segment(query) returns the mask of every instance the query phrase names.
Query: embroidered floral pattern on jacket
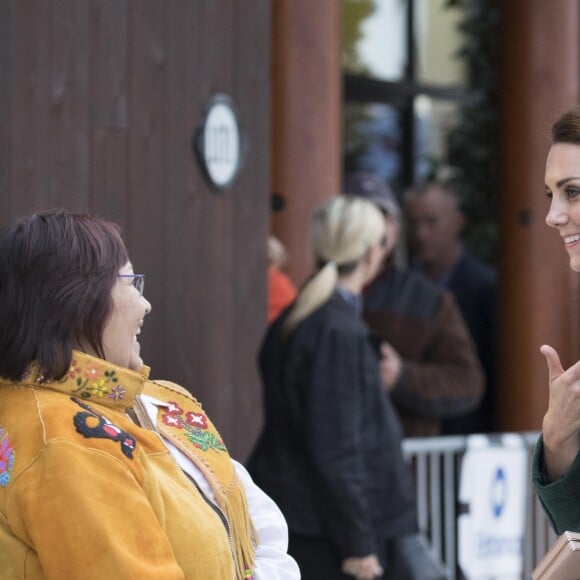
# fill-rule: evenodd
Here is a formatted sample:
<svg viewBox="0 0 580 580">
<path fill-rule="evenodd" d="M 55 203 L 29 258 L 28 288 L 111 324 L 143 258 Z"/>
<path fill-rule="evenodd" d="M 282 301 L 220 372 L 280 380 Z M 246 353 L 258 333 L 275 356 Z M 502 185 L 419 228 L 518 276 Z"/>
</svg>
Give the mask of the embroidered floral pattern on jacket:
<svg viewBox="0 0 580 580">
<path fill-rule="evenodd" d="M 8 434 L 1 426 L 0 429 L 0 486 L 6 487 L 10 481 L 11 477 L 11 474 L 15 459 L 15 452 L 10 444 Z"/>
<path fill-rule="evenodd" d="M 127 387 L 120 384 L 117 370 L 112 368 L 108 369 L 106 361 L 94 360 L 86 355 L 77 352 L 76 356 L 72 358 L 68 371 L 61 380 L 52 381 L 46 380 L 36 362 L 32 361 L 19 381 L 10 381 L 14 384 L 31 381 L 36 384 L 49 385 L 54 385 L 57 390 L 65 390 L 69 393 L 79 396 L 83 399 L 109 399 L 115 403 L 124 402 L 127 396 Z"/>
<path fill-rule="evenodd" d="M 77 363 L 76 359 L 73 359 L 69 368 L 68 376 L 72 379 L 75 379 L 81 372 L 81 370 Z"/>
<path fill-rule="evenodd" d="M 207 430 L 208 427 L 207 418 L 204 413 L 188 412 L 183 416 L 184 411 L 177 403 L 168 402 L 166 411 L 161 418 L 164 424 L 177 429 L 185 429 L 184 435 L 193 445 L 204 452 L 211 449 L 219 451 L 226 451 L 226 448 L 221 440 L 212 433 Z"/>
<path fill-rule="evenodd" d="M 78 367 L 74 359 L 69 370 L 68 377 L 75 379 L 77 387 L 70 392 L 78 395 L 84 399 L 109 397 L 115 401 L 124 399 L 126 391 L 118 382 L 119 380 L 115 370 L 105 370 L 102 365 L 94 361 L 87 362 L 83 371 L 80 367 Z"/>
<path fill-rule="evenodd" d="M 122 453 L 130 459 L 133 459 L 133 453 L 136 447 L 136 440 L 134 436 L 122 430 L 116 425 L 112 423 L 105 417 L 99 414 L 90 407 L 77 399 L 71 396 L 71 400 L 87 411 L 77 413 L 73 419 L 76 430 L 86 438 L 100 438 L 109 439 L 113 441 L 120 442 Z M 96 418 L 97 424 L 93 424 Z"/>
</svg>

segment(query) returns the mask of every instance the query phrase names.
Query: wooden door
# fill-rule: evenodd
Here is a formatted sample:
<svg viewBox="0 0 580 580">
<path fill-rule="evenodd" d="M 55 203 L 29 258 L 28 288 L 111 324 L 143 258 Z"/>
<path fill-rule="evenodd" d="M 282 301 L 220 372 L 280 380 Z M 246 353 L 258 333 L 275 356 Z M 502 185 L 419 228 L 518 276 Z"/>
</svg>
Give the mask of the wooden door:
<svg viewBox="0 0 580 580">
<path fill-rule="evenodd" d="M 260 389 L 254 360 L 265 325 L 266 238 L 268 229 L 270 4 L 267 0 L 131 0 L 64 0 L 57 2 L 0 0 L 0 212 L 2 221 L 42 208 L 60 207 L 96 213 L 121 224 L 136 271 L 147 274 L 146 293 L 154 308 L 141 334 L 142 351 L 154 377 L 172 379 L 190 389 L 204 404 L 234 455 L 243 459 L 252 445 L 260 425 Z M 207 101 L 216 93 L 226 93 L 234 100 L 247 144 L 244 167 L 231 188 L 221 193 L 211 192 L 192 153 L 192 135 L 201 121 Z"/>
</svg>

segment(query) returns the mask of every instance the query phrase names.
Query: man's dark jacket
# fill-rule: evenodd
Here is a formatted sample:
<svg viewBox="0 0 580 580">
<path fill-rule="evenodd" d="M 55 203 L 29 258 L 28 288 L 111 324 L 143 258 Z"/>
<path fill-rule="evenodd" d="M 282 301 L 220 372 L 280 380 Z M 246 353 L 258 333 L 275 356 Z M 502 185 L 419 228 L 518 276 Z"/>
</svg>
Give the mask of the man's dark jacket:
<svg viewBox="0 0 580 580">
<path fill-rule="evenodd" d="M 406 436 L 430 436 L 440 434 L 442 420 L 467 413 L 475 408 L 481 399 L 484 388 L 484 376 L 476 354 L 476 349 L 453 296 L 415 270 L 404 271 L 390 265 L 365 291 L 364 317 L 371 330 L 373 342 L 388 341 L 403 359 L 402 373 L 391 393 L 392 400 L 402 420 Z"/>
<path fill-rule="evenodd" d="M 495 390 L 495 377 L 497 330 L 497 299 L 498 277 L 495 269 L 465 251 L 449 277 L 447 288 L 453 294 L 477 349 L 478 356 L 484 371 L 486 382 L 485 394 L 479 406 L 468 414 L 445 421 L 443 427 L 443 434 L 459 434 L 483 432 L 491 432 L 497 429 L 495 418 L 496 395 Z"/>
<path fill-rule="evenodd" d="M 299 324 L 285 341 L 280 329 L 286 315 L 282 315 L 270 328 L 262 345 L 259 361 L 264 390 L 265 422 L 262 434 L 249 464 L 249 469 L 257 484 L 275 500 L 286 517 L 291 532 L 327 538 L 333 543 L 340 558 L 377 553 L 380 541 L 415 532 L 417 528 L 413 483 L 410 471 L 402 456 L 400 423 L 390 402 L 381 390 L 376 357 L 369 344 L 367 328 L 352 306 L 335 292 L 327 302 Z"/>
</svg>

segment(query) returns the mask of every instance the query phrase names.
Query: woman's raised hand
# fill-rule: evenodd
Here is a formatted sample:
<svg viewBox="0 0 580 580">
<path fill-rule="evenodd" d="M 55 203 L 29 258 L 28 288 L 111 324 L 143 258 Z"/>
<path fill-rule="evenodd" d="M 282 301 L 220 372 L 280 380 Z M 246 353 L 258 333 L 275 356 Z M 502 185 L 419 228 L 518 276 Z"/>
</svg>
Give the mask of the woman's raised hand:
<svg viewBox="0 0 580 580">
<path fill-rule="evenodd" d="M 580 360 L 566 370 L 563 369 L 558 353 L 552 346 L 544 345 L 539 349 L 546 358 L 549 374 L 549 406 L 543 420 L 544 459 L 549 480 L 553 481 L 565 474 L 580 450 Z"/>
</svg>

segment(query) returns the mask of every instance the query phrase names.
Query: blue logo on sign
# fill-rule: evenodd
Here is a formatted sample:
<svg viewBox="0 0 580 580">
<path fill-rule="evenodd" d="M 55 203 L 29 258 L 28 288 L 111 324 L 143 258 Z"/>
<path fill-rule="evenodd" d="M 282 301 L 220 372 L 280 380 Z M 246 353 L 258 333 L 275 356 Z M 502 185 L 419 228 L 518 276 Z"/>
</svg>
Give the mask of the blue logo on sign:
<svg viewBox="0 0 580 580">
<path fill-rule="evenodd" d="M 507 488 L 507 480 L 505 472 L 502 467 L 498 467 L 495 472 L 491 485 L 490 496 L 492 513 L 495 518 L 499 518 L 504 510 L 506 504 Z"/>
</svg>

